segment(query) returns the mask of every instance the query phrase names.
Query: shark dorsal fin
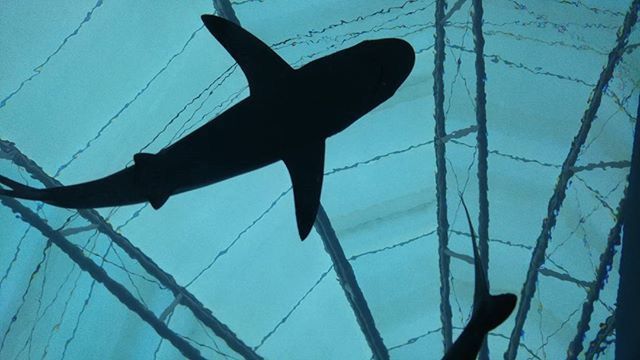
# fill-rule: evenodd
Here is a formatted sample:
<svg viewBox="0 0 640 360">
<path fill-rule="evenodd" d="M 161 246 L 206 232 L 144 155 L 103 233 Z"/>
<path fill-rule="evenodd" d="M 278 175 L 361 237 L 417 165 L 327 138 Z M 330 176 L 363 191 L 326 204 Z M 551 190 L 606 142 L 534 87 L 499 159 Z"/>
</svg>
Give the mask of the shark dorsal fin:
<svg viewBox="0 0 640 360">
<path fill-rule="evenodd" d="M 248 81 L 251 93 L 253 94 L 262 90 L 259 89 L 269 88 L 269 85 L 275 83 L 285 74 L 293 69 L 266 44 L 247 31 L 236 24 L 223 18 L 213 15 L 202 15 L 201 18 L 204 24 L 210 32 L 224 47 L 239 65 L 246 76 Z"/>
<path fill-rule="evenodd" d="M 304 240 L 308 235 L 315 221 L 320 202 L 320 198 L 323 179 L 325 145 L 324 141 L 299 147 L 282 158 L 289 171 L 292 182 L 298 229 L 301 240 Z"/>
</svg>

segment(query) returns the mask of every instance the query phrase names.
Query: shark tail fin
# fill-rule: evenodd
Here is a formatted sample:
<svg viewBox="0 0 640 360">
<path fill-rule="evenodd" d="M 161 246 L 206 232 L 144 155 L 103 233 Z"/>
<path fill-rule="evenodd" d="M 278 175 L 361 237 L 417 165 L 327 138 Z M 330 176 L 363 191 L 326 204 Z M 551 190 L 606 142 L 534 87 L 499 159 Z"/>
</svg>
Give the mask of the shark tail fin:
<svg viewBox="0 0 640 360">
<path fill-rule="evenodd" d="M 470 235 L 472 240 L 472 244 L 475 272 L 475 294 L 474 298 L 476 303 L 480 299 L 485 298 L 489 296 L 489 289 L 486 270 L 483 266 L 478 248 L 475 231 L 471 220 L 470 215 L 462 194 L 459 194 L 465 213 L 467 219 Z"/>
<path fill-rule="evenodd" d="M 501 324 L 507 319 L 514 309 L 517 301 L 517 296 L 511 293 L 496 295 L 491 295 L 489 291 L 489 286 L 487 278 L 487 272 L 481 261 L 474 229 L 467 207 L 461 194 L 460 197 L 467 219 L 472 242 L 475 271 L 474 311 L 475 315 L 473 321 L 477 321 L 472 326 L 480 329 L 485 332 L 492 330 Z"/>
<path fill-rule="evenodd" d="M 21 184 L 8 178 L 4 176 L 0 175 L 0 184 L 1 184 L 11 189 L 9 190 L 0 188 L 0 195 L 28 200 L 37 200 L 44 201 L 46 200 L 44 195 L 43 190 L 34 188 L 26 185 Z"/>
<path fill-rule="evenodd" d="M 148 153 L 139 153 L 134 155 L 135 168 L 134 179 L 142 194 L 156 210 L 162 207 L 171 195 L 171 190 L 167 189 L 159 180 L 164 176 L 161 172 L 161 166 L 156 159 L 156 156 Z"/>
</svg>

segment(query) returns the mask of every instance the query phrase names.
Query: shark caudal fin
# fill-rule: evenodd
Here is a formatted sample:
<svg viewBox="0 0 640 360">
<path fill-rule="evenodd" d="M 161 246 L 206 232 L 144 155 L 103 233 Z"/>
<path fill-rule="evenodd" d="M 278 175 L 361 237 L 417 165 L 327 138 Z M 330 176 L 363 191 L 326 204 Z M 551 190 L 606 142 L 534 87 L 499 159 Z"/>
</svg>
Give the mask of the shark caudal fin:
<svg viewBox="0 0 640 360">
<path fill-rule="evenodd" d="M 474 296 L 474 312 L 486 311 L 486 316 L 479 316 L 478 319 L 485 319 L 483 323 L 478 324 L 481 329 L 489 331 L 500 325 L 512 312 L 516 304 L 517 298 L 514 294 L 503 294 L 494 296 L 490 294 L 486 270 L 483 266 L 478 249 L 475 231 L 466 205 L 461 195 L 461 200 L 467 220 L 472 241 L 474 260 L 475 285 Z"/>
<path fill-rule="evenodd" d="M 0 176 L 0 184 L 12 189 L 10 190 L 0 188 L 0 195 L 28 200 L 39 200 L 44 201 L 44 194 L 42 190 L 38 189 L 25 185 L 19 183 L 1 175 Z"/>
<path fill-rule="evenodd" d="M 201 18 L 204 24 L 209 31 L 224 47 L 239 65 L 246 76 L 249 84 L 251 94 L 267 91 L 285 75 L 294 70 L 266 44 L 247 31 L 236 24 L 223 18 L 213 15 L 202 15 Z"/>
<path fill-rule="evenodd" d="M 482 264 L 477 246 L 475 233 L 468 210 L 462 196 L 460 196 L 464 208 L 468 223 L 473 246 L 475 281 L 473 312 L 471 318 L 462 333 L 447 352 L 443 359 L 476 359 L 486 335 L 505 321 L 514 310 L 517 300 L 516 295 L 510 293 L 497 295 L 490 295 L 486 271 Z"/>
<path fill-rule="evenodd" d="M 309 234 L 315 222 L 320 203 L 320 198 L 323 179 L 325 148 L 325 141 L 320 142 L 299 148 L 283 157 L 283 160 L 289 171 L 292 182 L 298 230 L 301 240 L 304 240 Z"/>
<path fill-rule="evenodd" d="M 476 235 L 473 226 L 467 207 L 462 196 L 460 196 L 467 220 L 472 241 L 472 245 L 474 262 L 475 285 L 474 296 L 474 303 L 478 302 L 490 296 L 489 291 L 486 270 L 483 266 L 477 245 Z"/>
</svg>

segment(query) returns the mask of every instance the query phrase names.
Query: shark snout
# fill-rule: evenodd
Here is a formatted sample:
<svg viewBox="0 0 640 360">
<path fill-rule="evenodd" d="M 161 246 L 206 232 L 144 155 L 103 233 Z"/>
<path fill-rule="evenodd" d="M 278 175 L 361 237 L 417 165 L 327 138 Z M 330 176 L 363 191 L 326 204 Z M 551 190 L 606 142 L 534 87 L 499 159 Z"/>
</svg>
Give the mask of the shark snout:
<svg viewBox="0 0 640 360">
<path fill-rule="evenodd" d="M 387 49 L 385 63 L 385 72 L 389 73 L 391 78 L 396 81 L 397 86 L 400 86 L 409 75 L 412 70 L 415 63 L 415 52 L 412 46 L 406 41 L 402 39 L 392 38 L 394 39 L 385 39 Z"/>
<path fill-rule="evenodd" d="M 377 60 L 381 81 L 381 90 L 392 93 L 396 91 L 409 75 L 413 68 L 415 61 L 415 53 L 413 48 L 407 41 L 396 38 L 388 38 L 386 39 L 374 40 L 377 46 Z"/>
</svg>

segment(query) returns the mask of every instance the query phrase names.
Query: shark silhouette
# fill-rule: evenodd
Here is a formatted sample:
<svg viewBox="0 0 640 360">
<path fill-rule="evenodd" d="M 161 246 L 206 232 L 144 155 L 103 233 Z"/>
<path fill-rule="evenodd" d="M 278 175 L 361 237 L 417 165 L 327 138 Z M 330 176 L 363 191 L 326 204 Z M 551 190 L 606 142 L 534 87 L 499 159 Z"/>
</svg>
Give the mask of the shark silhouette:
<svg viewBox="0 0 640 360">
<path fill-rule="evenodd" d="M 486 336 L 489 332 L 504 322 L 510 315 L 514 309 L 517 301 L 516 295 L 508 293 L 494 296 L 489 293 L 489 288 L 485 270 L 482 265 L 477 247 L 475 233 L 467 207 L 461 195 L 462 203 L 465 211 L 472 240 L 474 261 L 475 283 L 473 310 L 471 318 L 458 338 L 444 356 L 442 360 L 469 360 L 476 359 Z"/>
<path fill-rule="evenodd" d="M 40 189 L 29 187 L 2 176 L 0 182 L 11 190 L 0 188 L 0 195 L 45 202 L 54 206 L 79 209 L 117 206 L 149 202 L 155 210 L 161 208 L 170 196 L 212 184 L 265 166 L 283 160 L 292 180 L 298 231 L 302 241 L 307 237 L 314 223 L 319 205 L 324 169 L 325 139 L 343 130 L 358 119 L 391 97 L 408 76 L 414 66 L 415 56 L 413 48 L 404 40 L 392 38 L 364 41 L 354 46 L 315 60 L 297 69 L 293 69 L 266 44 L 234 23 L 213 15 L 202 15 L 202 20 L 207 28 L 236 61 L 246 76 L 249 84 L 250 95 L 220 115 L 157 154 L 139 153 L 134 155 L 134 165 L 100 179 L 74 185 Z"/>
</svg>

